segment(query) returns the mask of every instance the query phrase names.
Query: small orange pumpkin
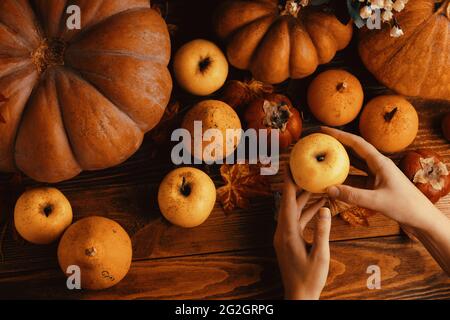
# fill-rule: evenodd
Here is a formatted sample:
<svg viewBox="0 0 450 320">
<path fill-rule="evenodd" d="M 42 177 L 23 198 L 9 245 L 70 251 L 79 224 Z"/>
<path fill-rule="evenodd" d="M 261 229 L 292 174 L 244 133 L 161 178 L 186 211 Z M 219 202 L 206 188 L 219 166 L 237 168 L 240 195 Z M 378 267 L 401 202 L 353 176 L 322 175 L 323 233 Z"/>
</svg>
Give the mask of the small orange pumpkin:
<svg viewBox="0 0 450 320">
<path fill-rule="evenodd" d="M 353 30 L 351 21 L 346 25 L 342 24 L 333 14 L 327 13 L 316 7 L 309 6 L 303 7 L 295 0 L 282 1 L 274 0 L 228 0 L 219 6 L 216 12 L 215 23 L 215 30 L 218 36 L 228 42 L 227 55 L 230 63 L 237 68 L 251 71 L 257 80 L 273 84 L 282 82 L 288 78 L 303 78 L 313 73 L 320 64 L 329 63 L 338 51 L 346 47 L 350 42 Z"/>
<path fill-rule="evenodd" d="M 302 121 L 299 113 L 297 109 L 293 107 L 291 101 L 285 96 L 278 94 L 271 94 L 263 98 L 259 98 L 250 103 L 249 107 L 245 110 L 244 118 L 248 127 L 256 130 L 263 129 L 268 129 L 268 135 L 270 135 L 271 129 L 279 129 L 279 140 L 280 148 L 284 149 L 294 142 L 296 142 L 300 137 L 302 129 Z"/>
</svg>

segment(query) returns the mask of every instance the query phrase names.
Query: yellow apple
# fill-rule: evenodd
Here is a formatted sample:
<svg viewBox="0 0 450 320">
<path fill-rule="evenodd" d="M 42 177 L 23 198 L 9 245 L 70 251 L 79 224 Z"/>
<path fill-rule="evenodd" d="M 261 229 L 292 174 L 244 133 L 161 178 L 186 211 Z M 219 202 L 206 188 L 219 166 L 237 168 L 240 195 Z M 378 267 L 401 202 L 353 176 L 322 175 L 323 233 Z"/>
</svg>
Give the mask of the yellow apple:
<svg viewBox="0 0 450 320">
<path fill-rule="evenodd" d="M 216 199 L 216 189 L 214 184 L 210 177 L 205 173 L 198 169 L 190 167 L 184 167 L 173 170 L 163 180 L 159 188 L 158 195 L 158 202 L 160 210 L 165 218 L 172 223 L 180 227 L 189 228 L 195 227 L 200 225 L 208 218 L 214 207 Z"/>
<path fill-rule="evenodd" d="M 350 165 L 349 157 L 343 145 L 333 137 L 322 133 L 316 133 L 305 137 L 299 141 L 293 148 L 290 157 L 290 168 L 294 181 L 300 188 L 313 193 L 324 193 L 328 187 L 341 184 L 345 181 L 349 173 Z"/>
<path fill-rule="evenodd" d="M 173 65 L 175 76 L 180 86 L 185 90 L 195 95 L 204 96 L 211 94 L 221 88 L 225 82 L 228 75 L 228 63 L 224 54 L 215 44 L 209 41 L 201 39 L 197 39 L 187 43 L 178 50 L 175 56 Z"/>
<path fill-rule="evenodd" d="M 38 188 L 27 191 L 20 196 L 15 206 L 14 215 L 14 221 L 15 227 L 19 234 L 26 240 L 35 244 L 48 244 L 53 242 L 59 238 L 64 231 L 72 222 L 72 209 L 69 201 L 60 191 L 54 188 Z"/>
<path fill-rule="evenodd" d="M 231 155 L 235 151 L 241 140 L 242 134 L 241 130 L 242 126 L 238 115 L 231 107 L 222 101 L 214 100 L 204 100 L 197 104 L 187 112 L 182 122 L 182 128 L 188 130 L 191 136 L 191 140 L 184 143 L 190 144 L 191 153 L 197 158 L 204 161 L 215 162 L 223 159 Z M 197 146 L 195 140 L 195 123 L 201 123 L 201 138 L 204 138 L 207 131 L 212 129 L 221 135 L 219 136 L 201 141 L 201 150 L 196 150 Z"/>
</svg>

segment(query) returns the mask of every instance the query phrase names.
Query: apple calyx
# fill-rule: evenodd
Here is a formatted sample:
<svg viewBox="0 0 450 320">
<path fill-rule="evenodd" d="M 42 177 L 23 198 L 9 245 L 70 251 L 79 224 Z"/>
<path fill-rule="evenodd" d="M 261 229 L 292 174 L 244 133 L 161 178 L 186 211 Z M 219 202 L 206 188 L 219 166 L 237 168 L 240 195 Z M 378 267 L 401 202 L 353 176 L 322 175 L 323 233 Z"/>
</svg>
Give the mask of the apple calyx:
<svg viewBox="0 0 450 320">
<path fill-rule="evenodd" d="M 205 74 L 207 70 L 208 70 L 212 63 L 212 59 L 209 57 L 205 57 L 200 60 L 198 65 L 199 69 L 199 71 L 203 74 Z"/>
<path fill-rule="evenodd" d="M 50 204 L 48 204 L 43 207 L 43 212 L 46 217 L 49 217 L 50 215 L 53 211 L 53 206 Z"/>
<path fill-rule="evenodd" d="M 180 190 L 180 192 L 183 196 L 188 197 L 190 195 L 191 191 L 191 187 L 189 183 L 188 184 L 185 177 L 182 178 L 182 183 L 179 190 Z"/>
<path fill-rule="evenodd" d="M 439 161 L 435 161 L 435 157 L 430 157 L 428 158 L 420 158 L 419 161 L 420 161 L 421 169 L 417 171 L 413 179 L 413 183 L 421 183 L 425 184 L 429 183 L 434 189 L 440 191 L 444 188 L 445 184 L 445 179 L 444 177 L 449 175 L 449 172 L 445 164 Z"/>
<path fill-rule="evenodd" d="M 325 161 L 326 155 L 327 154 L 322 153 L 320 155 L 319 153 L 316 157 L 316 159 L 318 162 L 322 162 Z"/>
<path fill-rule="evenodd" d="M 398 107 L 394 107 L 391 111 L 387 112 L 384 114 L 384 118 L 386 122 L 391 122 L 395 115 L 398 111 Z"/>
<path fill-rule="evenodd" d="M 293 115 L 289 108 L 287 104 L 283 102 L 279 103 L 270 101 L 268 100 L 264 100 L 263 109 L 265 115 L 263 119 L 263 124 L 268 127 L 275 129 L 280 129 L 283 133 L 286 129 L 288 120 Z"/>
</svg>

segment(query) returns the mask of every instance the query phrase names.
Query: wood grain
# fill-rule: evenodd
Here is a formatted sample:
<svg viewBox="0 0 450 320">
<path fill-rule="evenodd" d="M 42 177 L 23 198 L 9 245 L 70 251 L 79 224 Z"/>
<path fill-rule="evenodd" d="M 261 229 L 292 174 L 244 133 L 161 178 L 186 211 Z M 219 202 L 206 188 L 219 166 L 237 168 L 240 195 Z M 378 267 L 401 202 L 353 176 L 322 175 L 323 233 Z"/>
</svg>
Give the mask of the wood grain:
<svg viewBox="0 0 450 320">
<path fill-rule="evenodd" d="M 116 286 L 108 290 L 96 292 L 70 291 L 66 289 L 64 276 L 60 270 L 52 269 L 29 272 L 19 272 L 0 276 L 0 299 L 26 298 L 53 299 L 211 299 L 252 299 L 282 298 L 282 289 L 276 261 L 272 248 L 268 247 L 264 249 L 248 250 L 236 252 L 199 255 L 187 257 L 147 260 L 134 262 L 130 272 L 124 280 Z M 331 245 L 332 260 L 327 285 L 322 295 L 322 299 L 446 299 L 450 294 L 450 280 L 420 244 L 410 242 L 404 238 L 396 236 L 382 238 L 336 242 Z M 371 290 L 367 289 L 367 280 L 370 275 L 366 273 L 368 265 L 379 265 L 381 272 L 381 290 Z"/>
<path fill-rule="evenodd" d="M 101 293 L 69 293 L 63 289 L 64 279 L 57 267 L 56 246 L 35 246 L 18 239 L 12 228 L 8 228 L 2 247 L 4 258 L 0 263 L 0 297 L 64 298 L 256 298 L 281 297 L 281 288 L 274 256 L 268 254 L 275 226 L 274 215 L 274 202 L 272 198 L 253 199 L 251 208 L 226 215 L 218 204 L 205 224 L 195 229 L 183 229 L 170 225 L 161 217 L 156 200 L 157 189 L 161 180 L 173 167 L 170 160 L 170 142 L 162 146 L 156 145 L 148 135 L 141 149 L 129 160 L 117 167 L 95 172 L 86 172 L 75 178 L 55 186 L 64 192 L 73 205 L 75 220 L 92 215 L 106 216 L 119 222 L 129 232 L 133 242 L 135 264 L 129 276 L 117 287 Z M 397 223 L 380 215 L 370 217 L 370 227 L 352 227 L 337 217 L 333 218 L 332 238 L 333 258 L 337 259 L 332 265 L 331 282 L 324 293 L 323 298 L 450 298 L 449 281 L 420 245 L 412 245 L 403 237 L 397 237 L 401 233 Z M 199 37 L 216 40 L 211 33 L 209 18 L 217 0 L 188 1 L 172 0 L 169 4 L 168 22 L 177 26 L 172 38 L 174 51 L 188 40 Z M 450 102 L 411 99 L 420 117 L 420 130 L 415 142 L 409 149 L 428 148 L 438 152 L 450 165 L 450 144 L 443 139 L 439 126 L 443 114 L 450 111 Z M 356 55 L 356 36 L 350 46 L 339 53 L 329 65 L 319 67 L 318 72 L 331 68 L 345 68 L 361 79 L 365 92 L 365 102 L 377 95 L 392 92 L 378 84 L 362 65 Z M 318 124 L 307 110 L 306 91 L 312 77 L 300 80 L 288 81 L 276 87 L 277 91 L 287 94 L 302 113 L 306 134 L 317 128 Z M 381 291 L 368 291 L 365 285 L 366 274 L 363 267 L 372 261 L 379 261 L 386 273 L 386 280 Z M 185 94 L 175 84 L 173 99 L 180 102 L 184 111 L 201 98 Z M 212 178 L 218 187 L 222 183 L 217 166 L 201 166 Z M 10 187 L 10 174 L 0 174 L 0 198 Z M 11 221 L 12 210 L 0 204 L 0 222 Z M 436 205 L 450 217 L 450 195 Z M 31 188 L 45 185 L 24 178 L 22 187 Z M 273 180 L 272 190 L 279 190 L 282 180 L 282 171 Z M 229 78 L 249 77 L 247 73 L 232 69 Z M 342 129 L 357 133 L 357 120 Z M 354 185 L 363 185 L 364 181 L 353 178 L 347 182 Z M 283 166 L 289 155 L 287 151 L 280 157 Z M 396 162 L 402 157 L 400 153 L 391 156 Z M 202 274 L 207 275 L 206 285 L 203 280 Z M 312 230 L 308 228 L 307 235 L 311 235 Z M 177 265 L 182 266 L 178 274 Z"/>
</svg>

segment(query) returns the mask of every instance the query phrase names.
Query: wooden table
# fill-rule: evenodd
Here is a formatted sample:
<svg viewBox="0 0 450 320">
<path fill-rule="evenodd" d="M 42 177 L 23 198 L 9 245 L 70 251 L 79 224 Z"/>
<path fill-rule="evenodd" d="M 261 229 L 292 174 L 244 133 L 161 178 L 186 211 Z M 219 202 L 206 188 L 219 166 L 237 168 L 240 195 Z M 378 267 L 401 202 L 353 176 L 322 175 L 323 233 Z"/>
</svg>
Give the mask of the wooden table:
<svg viewBox="0 0 450 320">
<path fill-rule="evenodd" d="M 152 139 L 147 138 L 139 152 L 121 166 L 104 171 L 84 173 L 75 179 L 56 185 L 71 201 L 76 219 L 91 215 L 107 216 L 119 222 L 129 233 L 133 240 L 134 261 L 127 277 L 115 287 L 101 292 L 70 291 L 66 289 L 64 276 L 56 262 L 56 245 L 46 246 L 31 245 L 18 238 L 10 226 L 6 231 L 3 243 L 3 260 L 0 264 L 0 298 L 79 299 L 211 299 L 282 298 L 282 287 L 272 244 L 275 223 L 272 197 L 255 199 L 249 210 L 238 210 L 227 216 L 218 203 L 206 224 L 194 229 L 183 229 L 170 225 L 161 217 L 156 200 L 158 186 L 163 176 L 173 168 L 169 156 L 169 146 L 156 152 Z M 322 299 L 450 299 L 450 280 L 421 245 L 410 240 L 402 234 L 396 223 L 380 215 L 370 217 L 370 227 L 351 227 L 338 217 L 333 217 L 331 253 L 332 260 L 328 283 L 322 295 Z M 169 3 L 168 22 L 178 26 L 173 38 L 175 47 L 189 39 L 201 37 L 214 39 L 209 33 L 209 24 L 214 1 L 186 1 L 176 0 Z M 410 148 L 428 148 L 439 152 L 450 165 L 450 146 L 443 138 L 439 128 L 439 121 L 443 114 L 450 111 L 450 102 L 411 100 L 419 112 L 420 128 L 418 137 Z M 364 68 L 356 55 L 356 39 L 347 49 L 339 53 L 332 63 L 319 69 L 342 67 L 348 69 L 362 80 L 367 99 L 389 91 L 378 84 Z M 304 113 L 306 130 L 317 125 L 308 113 L 304 96 L 311 78 L 281 84 L 279 88 L 293 99 L 296 106 Z M 367 266 L 375 264 L 381 267 L 381 290 L 367 290 Z M 25 177 L 19 186 L 11 182 L 11 175 L 0 175 L 0 185 L 7 190 L 43 186 Z M 187 107 L 197 100 L 175 89 L 173 97 Z M 450 195 L 436 205 L 450 217 Z M 218 186 L 222 182 L 216 168 L 206 168 Z M 11 212 L 3 208 L 0 221 L 7 221 Z M 280 175 L 274 178 L 273 189 L 278 189 L 282 179 Z M 355 123 L 344 128 L 354 132 Z M 13 191 L 9 193 L 9 200 L 14 201 Z M 233 71 L 233 76 L 240 77 L 241 73 Z M 399 160 L 401 153 L 392 157 Z M 284 153 L 283 162 L 288 157 Z"/>
</svg>

